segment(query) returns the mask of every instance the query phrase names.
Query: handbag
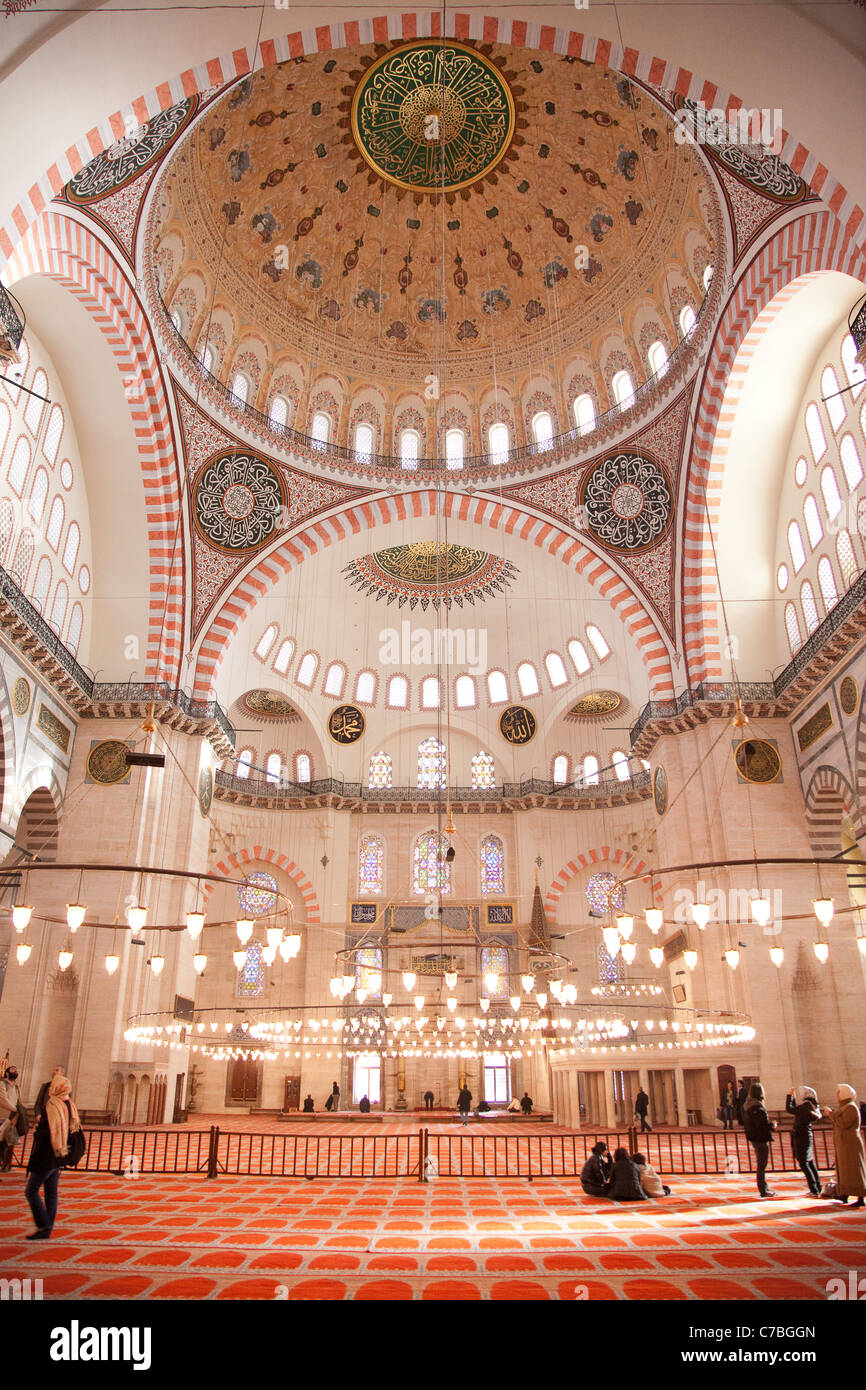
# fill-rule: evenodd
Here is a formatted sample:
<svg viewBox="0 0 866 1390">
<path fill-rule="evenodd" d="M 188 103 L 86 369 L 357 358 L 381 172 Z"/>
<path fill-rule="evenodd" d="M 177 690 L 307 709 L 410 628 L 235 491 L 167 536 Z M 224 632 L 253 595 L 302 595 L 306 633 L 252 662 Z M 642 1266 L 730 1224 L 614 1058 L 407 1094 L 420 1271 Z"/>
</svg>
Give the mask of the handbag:
<svg viewBox="0 0 866 1390">
<path fill-rule="evenodd" d="M 67 1153 L 60 1161 L 60 1166 L 65 1168 L 70 1167 L 76 1167 L 80 1160 L 85 1156 L 87 1145 L 84 1133 L 82 1129 L 69 1132 L 68 1148 Z"/>
</svg>

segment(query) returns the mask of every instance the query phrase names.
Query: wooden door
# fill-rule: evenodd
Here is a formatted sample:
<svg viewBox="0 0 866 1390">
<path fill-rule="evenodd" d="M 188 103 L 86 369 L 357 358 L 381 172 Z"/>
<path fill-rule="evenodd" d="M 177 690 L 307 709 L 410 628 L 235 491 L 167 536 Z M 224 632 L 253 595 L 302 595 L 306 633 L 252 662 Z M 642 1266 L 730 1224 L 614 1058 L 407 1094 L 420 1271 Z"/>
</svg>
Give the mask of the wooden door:
<svg viewBox="0 0 866 1390">
<path fill-rule="evenodd" d="M 183 1104 L 183 1097 L 185 1078 L 185 1073 L 180 1073 L 176 1078 L 176 1083 L 173 1114 L 173 1121 L 176 1123 L 181 1122 L 184 1117 Z"/>
<path fill-rule="evenodd" d="M 723 1100 L 726 1088 L 728 1084 L 732 1085 L 734 1098 L 736 1098 L 738 1087 L 736 1070 L 732 1065 L 726 1064 L 722 1064 L 717 1067 L 718 1092 L 720 1104 Z"/>
<path fill-rule="evenodd" d="M 300 1109 L 300 1092 L 301 1080 L 300 1076 L 295 1076 L 285 1075 L 285 1081 L 284 1102 L 283 1109 L 285 1113 L 292 1110 L 296 1111 Z"/>
<path fill-rule="evenodd" d="M 231 1063 L 230 1080 L 230 1098 L 233 1102 L 254 1104 L 258 1097 L 258 1063 L 253 1059 L 238 1058 Z"/>
</svg>

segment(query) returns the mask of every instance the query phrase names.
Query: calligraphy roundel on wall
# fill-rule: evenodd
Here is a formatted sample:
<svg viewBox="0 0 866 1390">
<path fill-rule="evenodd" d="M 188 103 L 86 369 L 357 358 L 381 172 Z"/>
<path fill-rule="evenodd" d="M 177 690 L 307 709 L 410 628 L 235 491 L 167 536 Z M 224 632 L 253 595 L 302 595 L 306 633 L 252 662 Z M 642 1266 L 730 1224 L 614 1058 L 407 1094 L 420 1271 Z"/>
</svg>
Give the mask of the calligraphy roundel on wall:
<svg viewBox="0 0 866 1390">
<path fill-rule="evenodd" d="M 845 715 L 850 716 L 857 710 L 858 688 L 854 679 L 849 676 L 845 676 L 840 684 L 839 693 L 840 704 Z"/>
<path fill-rule="evenodd" d="M 126 756 L 130 749 L 130 744 L 118 740 L 104 740 L 97 743 L 92 747 L 87 759 L 87 772 L 92 781 L 104 785 L 114 785 L 129 780 L 130 770 L 126 762 Z"/>
<path fill-rule="evenodd" d="M 352 744 L 362 737 L 366 726 L 365 718 L 362 712 L 355 706 L 349 704 L 337 706 L 330 714 L 327 727 L 331 739 L 338 744 L 345 745 Z"/>
<path fill-rule="evenodd" d="M 586 475 L 580 489 L 580 504 L 585 528 L 602 544 L 616 550 L 638 553 L 656 546 L 668 531 L 672 518 L 672 489 L 665 470 L 656 461 L 637 453 L 617 451 L 600 460 Z"/>
<path fill-rule="evenodd" d="M 203 817 L 207 817 L 210 811 L 213 799 L 214 781 L 212 769 L 208 766 L 203 766 L 200 772 L 198 790 L 198 799 L 200 812 Z"/>
<path fill-rule="evenodd" d="M 196 528 L 203 539 L 216 548 L 235 553 L 251 551 L 268 541 L 276 530 L 286 512 L 286 494 L 283 480 L 267 460 L 249 450 L 220 452 L 210 457 L 200 470 L 194 488 L 193 511 Z"/>
<path fill-rule="evenodd" d="M 537 726 L 535 717 L 528 708 L 517 705 L 507 706 L 500 716 L 499 723 L 500 732 L 505 740 L 513 745 L 518 746 L 528 743 L 535 735 Z"/>
<path fill-rule="evenodd" d="M 14 684 L 12 692 L 12 706 L 14 713 L 20 717 L 26 713 L 30 705 L 31 691 L 28 681 L 23 677 L 19 677 Z"/>
<path fill-rule="evenodd" d="M 135 178 L 158 159 L 188 124 L 198 106 L 198 99 L 194 96 L 182 100 L 159 113 L 149 121 L 121 137 L 76 173 L 66 186 L 65 193 L 69 200 L 75 203 L 90 203 L 114 192 Z"/>
<path fill-rule="evenodd" d="M 661 817 L 666 813 L 668 802 L 668 785 L 665 771 L 662 766 L 657 766 L 653 772 L 652 786 L 653 800 L 657 814 Z"/>
</svg>

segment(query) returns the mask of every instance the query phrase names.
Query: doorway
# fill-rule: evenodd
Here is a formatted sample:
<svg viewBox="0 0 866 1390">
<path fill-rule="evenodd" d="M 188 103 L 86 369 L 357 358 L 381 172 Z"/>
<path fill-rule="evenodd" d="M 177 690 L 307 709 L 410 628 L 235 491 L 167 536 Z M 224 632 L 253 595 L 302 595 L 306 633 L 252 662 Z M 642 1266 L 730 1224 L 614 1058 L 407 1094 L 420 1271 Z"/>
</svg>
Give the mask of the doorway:
<svg viewBox="0 0 866 1390">
<path fill-rule="evenodd" d="M 258 1104 L 260 1087 L 259 1064 L 255 1059 L 237 1058 L 229 1064 L 227 1084 L 227 1104 L 244 1105 L 254 1106 Z"/>
</svg>

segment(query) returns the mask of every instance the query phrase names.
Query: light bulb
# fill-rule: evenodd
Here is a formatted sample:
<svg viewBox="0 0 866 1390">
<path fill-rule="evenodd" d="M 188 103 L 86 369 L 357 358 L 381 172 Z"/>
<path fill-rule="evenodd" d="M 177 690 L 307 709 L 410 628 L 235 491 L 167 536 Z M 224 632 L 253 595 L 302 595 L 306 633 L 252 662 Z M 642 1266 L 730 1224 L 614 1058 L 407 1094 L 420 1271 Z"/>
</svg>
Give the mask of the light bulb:
<svg viewBox="0 0 866 1390">
<path fill-rule="evenodd" d="M 277 948 L 282 940 L 282 928 L 278 926 L 270 926 L 266 928 L 266 933 L 267 946 Z"/>
<path fill-rule="evenodd" d="M 696 903 L 691 904 L 690 908 L 693 920 L 700 930 L 705 930 L 710 917 L 710 907 L 705 903 Z"/>
<path fill-rule="evenodd" d="M 205 917 L 203 912 L 193 911 L 186 914 L 186 928 L 190 937 L 194 942 L 199 939 L 203 930 Z"/>
<path fill-rule="evenodd" d="M 833 917 L 834 903 L 833 899 L 822 898 L 813 900 L 813 908 L 818 919 L 823 927 L 827 927 Z"/>
<path fill-rule="evenodd" d="M 453 996 L 449 996 L 446 1001 L 447 1007 L 452 1014 L 456 1011 L 458 1000 Z"/>
<path fill-rule="evenodd" d="M 204 972 L 207 962 L 207 955 L 203 953 L 198 953 L 193 956 L 193 962 L 194 968 L 197 974 L 200 975 Z"/>
<path fill-rule="evenodd" d="M 621 951 L 624 961 L 628 964 L 632 964 L 636 956 L 637 951 L 637 947 L 635 943 L 628 941 L 624 941 L 621 946 Z"/>
<path fill-rule="evenodd" d="M 161 955 L 155 955 L 151 957 L 150 963 L 152 971 L 155 976 L 161 975 L 165 965 L 165 957 Z"/>
<path fill-rule="evenodd" d="M 290 945 L 288 940 L 282 938 L 278 945 L 279 954 L 284 963 L 287 963 L 290 958 Z"/>
<path fill-rule="evenodd" d="M 20 932 L 24 931 L 29 924 L 33 910 L 32 906 L 22 905 L 13 905 L 12 912 L 13 925 L 16 931 Z"/>
<path fill-rule="evenodd" d="M 16 958 L 19 965 L 25 964 L 31 955 L 32 947 L 30 944 L 22 942 L 17 945 L 16 950 Z"/>
<path fill-rule="evenodd" d="M 769 953 L 771 961 L 778 969 L 783 964 L 784 956 L 784 948 L 776 946 L 777 947 L 771 947 Z"/>
<path fill-rule="evenodd" d="M 485 1013 L 489 1010 L 490 1004 L 490 999 L 485 997 L 480 999 L 479 1003 L 481 1010 Z"/>
<path fill-rule="evenodd" d="M 651 947 L 649 952 L 651 963 L 657 968 L 663 964 L 664 958 L 664 950 L 660 947 Z"/>
<path fill-rule="evenodd" d="M 686 965 L 689 970 L 694 970 L 696 967 L 698 959 L 698 952 L 693 949 L 688 949 L 684 951 L 684 960 Z"/>
<path fill-rule="evenodd" d="M 444 981 L 447 989 L 452 990 L 456 987 L 458 977 L 457 972 L 452 970 L 444 972 Z"/>
<path fill-rule="evenodd" d="M 382 1001 L 383 1007 L 387 1009 L 392 1002 L 393 996 L 389 993 L 382 993 Z"/>
<path fill-rule="evenodd" d="M 622 939 L 626 942 L 632 936 L 634 925 L 634 919 L 632 915 L 623 913 L 617 915 L 615 919 L 617 929 Z"/>
<path fill-rule="evenodd" d="M 67 970 L 71 963 L 73 958 L 73 952 L 68 949 L 62 949 L 58 955 L 58 964 L 61 971 Z"/>
<path fill-rule="evenodd" d="M 81 904 L 67 904 L 66 913 L 67 924 L 73 933 L 82 925 L 86 914 L 86 906 Z"/>
<path fill-rule="evenodd" d="M 421 1011 L 424 1007 L 425 1000 L 423 995 L 418 995 L 414 997 L 414 1003 L 416 1010 Z"/>
<path fill-rule="evenodd" d="M 647 925 L 650 931 L 655 934 L 660 930 L 663 924 L 663 911 L 658 908 L 647 908 L 644 912 Z"/>
<path fill-rule="evenodd" d="M 405 988 L 408 992 L 414 988 L 416 981 L 416 976 L 415 972 L 409 971 L 404 971 L 402 974 L 402 981 Z"/>
<path fill-rule="evenodd" d="M 127 914 L 127 919 L 129 927 L 133 933 L 137 933 L 145 926 L 147 914 L 147 909 L 139 905 L 128 907 Z"/>
<path fill-rule="evenodd" d="M 247 953 L 245 949 L 234 950 L 232 957 L 236 970 L 241 970 L 244 966 L 246 961 Z"/>
<path fill-rule="evenodd" d="M 619 951 L 621 944 L 621 938 L 617 928 L 608 926 L 603 929 L 602 934 L 605 947 L 609 955 L 614 958 Z"/>
<path fill-rule="evenodd" d="M 740 954 L 737 949 L 729 949 L 725 951 L 725 959 L 731 969 L 735 970 L 739 964 Z"/>
<path fill-rule="evenodd" d="M 107 972 L 110 976 L 115 974 L 119 967 L 120 957 L 115 953 L 110 953 L 105 956 L 105 967 Z"/>
<path fill-rule="evenodd" d="M 510 997 L 510 1004 L 512 1008 L 515 1013 L 520 1009 L 521 1001 L 520 996 L 515 995 Z"/>
<path fill-rule="evenodd" d="M 770 918 L 771 908 L 769 900 L 765 897 L 761 896 L 751 900 L 750 905 L 751 914 L 756 924 L 762 927 L 766 925 Z"/>
<path fill-rule="evenodd" d="M 816 942 L 813 946 L 814 953 L 819 962 L 823 964 L 828 960 L 829 954 L 829 945 L 825 942 Z"/>
</svg>

